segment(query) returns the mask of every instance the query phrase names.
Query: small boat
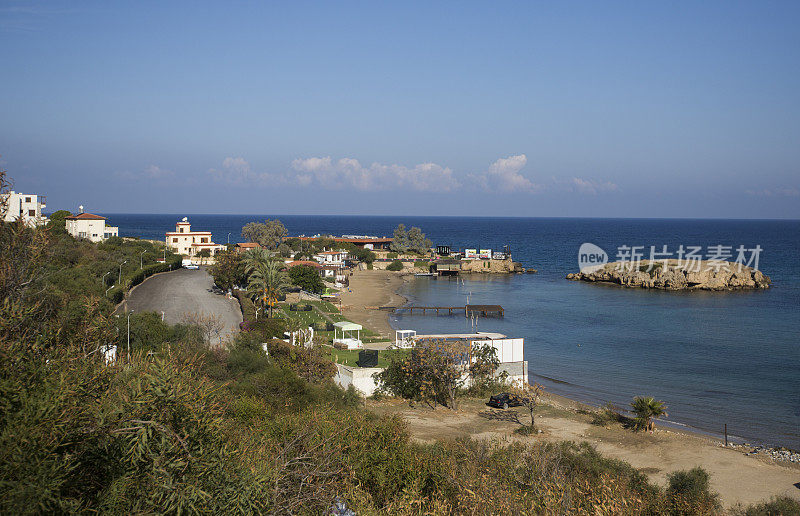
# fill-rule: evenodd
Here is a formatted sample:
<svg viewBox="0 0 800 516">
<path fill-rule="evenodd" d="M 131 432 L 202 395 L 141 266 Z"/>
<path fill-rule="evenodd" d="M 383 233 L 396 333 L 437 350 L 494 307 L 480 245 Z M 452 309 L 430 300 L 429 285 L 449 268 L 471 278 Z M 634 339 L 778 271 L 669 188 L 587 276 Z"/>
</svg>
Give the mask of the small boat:
<svg viewBox="0 0 800 516">
<path fill-rule="evenodd" d="M 415 273 L 414 276 L 423 277 L 432 277 L 437 275 L 436 273 L 428 272 L 426 273 Z"/>
</svg>

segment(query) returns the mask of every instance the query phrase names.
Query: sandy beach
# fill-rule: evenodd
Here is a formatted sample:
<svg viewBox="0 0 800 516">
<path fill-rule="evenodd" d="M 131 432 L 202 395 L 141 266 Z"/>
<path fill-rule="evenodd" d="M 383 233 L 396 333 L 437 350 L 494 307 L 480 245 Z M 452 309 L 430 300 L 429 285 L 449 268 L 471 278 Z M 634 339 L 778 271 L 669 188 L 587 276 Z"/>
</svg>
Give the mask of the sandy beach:
<svg viewBox="0 0 800 516">
<path fill-rule="evenodd" d="M 389 339 L 394 340 L 394 331 L 389 323 L 389 311 L 371 309 L 366 307 L 391 306 L 400 306 L 407 300 L 396 292 L 404 282 L 408 280 L 409 276 L 393 272 L 381 270 L 356 270 L 350 278 L 350 289 L 341 295 L 343 315 L 349 319 L 385 336 Z"/>
<path fill-rule="evenodd" d="M 724 505 L 729 508 L 737 503 L 755 503 L 780 494 L 800 498 L 800 466 L 772 460 L 762 454 L 750 455 L 747 450 L 722 447 L 719 440 L 697 433 L 660 428 L 653 433 L 637 433 L 618 427 L 599 427 L 590 423 L 591 416 L 585 414 L 588 406 L 561 396 L 548 394 L 536 423 L 545 433 L 533 438 L 520 437 L 512 433 L 518 424 L 505 418 L 492 417 L 482 400 L 466 400 L 458 412 L 445 409 L 435 411 L 419 406 L 413 408 L 401 400 L 370 401 L 368 406 L 373 412 L 398 414 L 406 421 L 413 436 L 422 441 L 449 439 L 465 436 L 479 438 L 515 440 L 588 441 L 606 456 L 624 460 L 648 475 L 652 481 L 665 486 L 668 473 L 701 465 L 711 474 L 713 489 L 719 492 Z M 393 339 L 393 331 L 388 321 L 388 311 L 368 308 L 382 306 L 400 306 L 407 300 L 396 292 L 405 281 L 410 281 L 414 277 L 385 271 L 355 271 L 350 280 L 350 292 L 342 293 L 343 313 L 345 317 Z"/>
<path fill-rule="evenodd" d="M 738 503 L 747 504 L 769 500 L 773 496 L 784 495 L 800 499 L 800 466 L 775 461 L 763 456 L 751 455 L 740 449 L 726 448 L 717 440 L 703 435 L 659 428 L 653 432 L 635 432 L 622 428 L 619 424 L 604 427 L 591 424 L 592 416 L 580 410 L 588 407 L 563 397 L 547 394 L 537 412 L 536 423 L 543 433 L 530 437 L 523 437 L 513 433 L 520 424 L 514 420 L 514 413 L 518 413 L 520 422 L 527 424 L 530 419 L 523 409 L 504 411 L 487 407 L 484 400 L 463 399 L 457 412 L 442 407 L 435 411 L 421 404 L 412 407 L 404 400 L 389 398 L 380 401 L 368 400 L 368 409 L 377 414 L 398 415 L 404 419 L 412 436 L 421 442 L 433 442 L 437 440 L 450 440 L 462 437 L 524 443 L 571 441 L 578 443 L 587 441 L 605 456 L 626 461 L 649 477 L 655 483 L 665 487 L 669 473 L 701 466 L 711 475 L 711 488 L 718 493 L 724 506 L 730 508 Z"/>
</svg>

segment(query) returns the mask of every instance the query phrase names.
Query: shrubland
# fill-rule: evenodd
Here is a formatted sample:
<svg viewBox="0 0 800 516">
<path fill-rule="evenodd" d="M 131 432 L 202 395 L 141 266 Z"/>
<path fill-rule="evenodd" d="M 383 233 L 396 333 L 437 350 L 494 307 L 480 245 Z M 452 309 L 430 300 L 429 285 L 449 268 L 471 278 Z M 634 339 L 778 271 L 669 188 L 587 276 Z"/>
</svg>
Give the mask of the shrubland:
<svg viewBox="0 0 800 516">
<path fill-rule="evenodd" d="M 331 383 L 332 363 L 322 348 L 296 348 L 266 335 L 269 329 L 243 331 L 225 347 L 211 347 L 205 334 L 192 324 L 168 326 L 156 314 L 137 314 L 131 318 L 131 352 L 120 345 L 116 361 L 108 362 L 100 348 L 113 341 L 120 343 L 120 320 L 111 316 L 112 304 L 99 296 L 107 265 L 136 254 L 140 242 L 118 242 L 101 246 L 52 236 L 49 229 L 21 231 L 4 224 L 1 231 L 0 304 L 0 511 L 4 513 L 221 513 L 326 514 L 336 503 L 360 514 L 709 514 L 720 512 L 703 470 L 675 474 L 666 490 L 650 484 L 645 476 L 624 462 L 604 458 L 588 444 L 535 442 L 524 444 L 463 439 L 433 444 L 415 443 L 398 417 L 377 417 L 362 408 L 363 399 L 353 390 L 344 391 Z M 797 503 L 782 499 L 742 510 L 744 514 L 770 514 L 797 509 Z M 21 262 L 8 264 L 7 245 Z"/>
</svg>

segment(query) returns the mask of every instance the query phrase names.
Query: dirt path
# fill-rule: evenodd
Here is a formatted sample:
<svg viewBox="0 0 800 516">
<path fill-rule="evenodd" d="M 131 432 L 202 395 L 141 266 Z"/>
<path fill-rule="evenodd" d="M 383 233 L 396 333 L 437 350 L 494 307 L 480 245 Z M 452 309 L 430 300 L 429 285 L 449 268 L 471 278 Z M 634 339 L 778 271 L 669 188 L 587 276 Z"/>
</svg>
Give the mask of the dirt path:
<svg viewBox="0 0 800 516">
<path fill-rule="evenodd" d="M 388 311 L 369 309 L 365 307 L 390 306 L 399 306 L 405 303 L 405 298 L 395 293 L 404 281 L 404 277 L 397 273 L 379 270 L 356 271 L 350 278 L 350 285 L 349 290 L 342 293 L 341 298 L 343 307 L 342 314 L 348 319 L 385 336 L 394 341 L 394 331 L 388 323 Z"/>
<path fill-rule="evenodd" d="M 529 421 L 527 414 L 520 409 L 498 410 L 487 407 L 482 400 L 464 400 L 457 413 L 441 407 L 436 410 L 421 406 L 412 408 L 401 400 L 369 401 L 368 409 L 381 414 L 398 413 L 404 418 L 413 437 L 426 442 L 463 436 L 479 438 L 517 440 L 531 442 L 538 440 L 589 442 L 606 456 L 624 460 L 646 474 L 654 482 L 664 486 L 668 474 L 676 471 L 701 466 L 710 473 L 712 488 L 720 494 L 723 503 L 727 508 L 737 503 L 749 504 L 766 500 L 773 496 L 785 495 L 800 499 L 800 465 L 785 465 L 760 456 L 749 456 L 739 451 L 722 447 L 718 441 L 698 435 L 660 429 L 653 433 L 634 433 L 619 426 L 606 428 L 590 424 L 591 416 L 568 409 L 574 407 L 574 402 L 562 402 L 554 397 L 548 399 L 549 405 L 537 409 L 536 422 L 542 433 L 533 437 L 521 437 L 512 433 L 520 424 L 514 421 L 515 417 L 525 423 Z"/>
</svg>

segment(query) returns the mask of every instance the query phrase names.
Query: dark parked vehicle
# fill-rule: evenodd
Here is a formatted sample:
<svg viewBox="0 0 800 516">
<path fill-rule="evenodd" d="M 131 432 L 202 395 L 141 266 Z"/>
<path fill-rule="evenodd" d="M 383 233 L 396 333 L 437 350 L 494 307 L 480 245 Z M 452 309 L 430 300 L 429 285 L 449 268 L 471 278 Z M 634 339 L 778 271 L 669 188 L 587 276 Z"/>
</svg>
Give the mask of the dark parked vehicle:
<svg viewBox="0 0 800 516">
<path fill-rule="evenodd" d="M 511 393 L 501 393 L 490 397 L 488 404 L 489 405 L 494 407 L 506 409 L 510 407 L 520 406 L 527 402 L 527 398 L 523 398 Z"/>
</svg>

